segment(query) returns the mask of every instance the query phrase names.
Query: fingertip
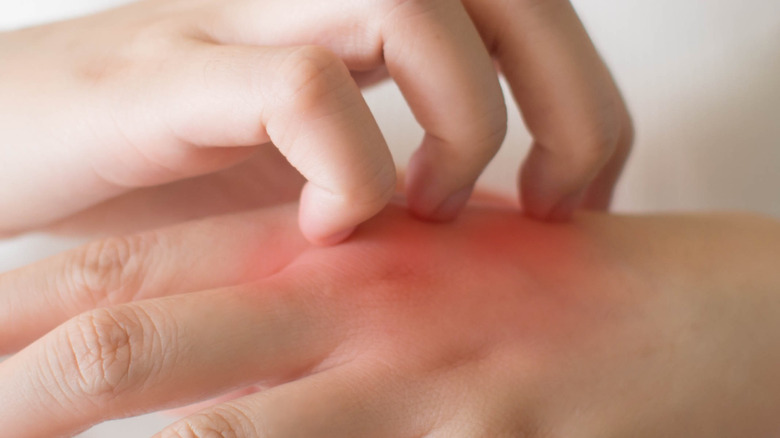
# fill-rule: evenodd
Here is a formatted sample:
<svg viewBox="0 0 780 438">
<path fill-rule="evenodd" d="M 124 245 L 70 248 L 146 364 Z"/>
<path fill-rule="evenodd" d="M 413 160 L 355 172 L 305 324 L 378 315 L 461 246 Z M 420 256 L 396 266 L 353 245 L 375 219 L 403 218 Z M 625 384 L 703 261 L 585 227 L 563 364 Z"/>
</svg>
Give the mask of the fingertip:
<svg viewBox="0 0 780 438">
<path fill-rule="evenodd" d="M 547 216 L 546 220 L 552 222 L 568 222 L 572 217 L 579 204 L 580 200 L 580 196 L 568 196 L 555 205 Z"/>
<path fill-rule="evenodd" d="M 358 225 L 374 216 L 382 210 L 392 197 L 393 191 L 370 202 L 354 202 L 343 196 L 332 193 L 311 183 L 305 184 L 301 197 L 299 212 L 299 226 L 304 236 L 310 243 L 320 246 L 331 246 L 342 242 L 352 235 Z"/>
<path fill-rule="evenodd" d="M 326 215 L 322 213 L 328 210 L 317 210 L 313 212 L 306 208 L 302 201 L 299 213 L 299 227 L 304 237 L 312 244 L 319 246 L 332 246 L 340 243 L 347 239 L 354 231 L 357 227 L 347 222 L 345 225 L 344 220 L 340 220 L 332 215 Z"/>
<path fill-rule="evenodd" d="M 447 179 L 437 175 L 437 169 L 429 155 L 425 144 L 414 154 L 407 170 L 405 183 L 408 207 L 412 214 L 421 219 L 439 222 L 447 222 L 455 219 L 468 201 L 474 189 L 473 183 L 464 188 L 460 182 L 460 188 L 453 188 L 453 183 Z"/>
<path fill-rule="evenodd" d="M 577 177 L 576 173 L 563 161 L 556 156 L 537 144 L 534 144 L 529 155 L 521 167 L 519 183 L 523 210 L 526 215 L 537 220 L 552 222 L 562 222 L 570 220 L 575 210 L 582 204 L 590 178 Z"/>
<path fill-rule="evenodd" d="M 565 195 L 563 197 L 555 199 L 541 199 L 537 196 L 530 194 L 528 190 L 523 190 L 524 197 L 522 201 L 524 212 L 530 217 L 537 220 L 552 222 L 566 222 L 570 220 L 577 209 L 581 204 L 585 193 L 581 191 Z"/>
<path fill-rule="evenodd" d="M 469 187 L 458 191 L 444 198 L 445 199 L 437 204 L 432 202 L 419 201 L 425 197 L 415 197 L 412 199 L 417 199 L 417 202 L 410 202 L 410 208 L 413 214 L 418 217 L 426 220 L 438 222 L 448 222 L 454 220 L 464 208 L 472 194 L 473 188 Z"/>
</svg>

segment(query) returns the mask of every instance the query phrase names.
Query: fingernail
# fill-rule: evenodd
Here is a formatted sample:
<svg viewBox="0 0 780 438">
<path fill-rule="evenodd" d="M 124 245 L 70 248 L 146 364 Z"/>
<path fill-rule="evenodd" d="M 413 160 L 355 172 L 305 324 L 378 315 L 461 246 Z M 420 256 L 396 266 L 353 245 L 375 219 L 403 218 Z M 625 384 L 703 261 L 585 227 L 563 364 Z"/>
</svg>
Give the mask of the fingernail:
<svg viewBox="0 0 780 438">
<path fill-rule="evenodd" d="M 462 209 L 469 199 L 473 191 L 473 187 L 468 187 L 452 194 L 439 204 L 430 216 L 429 219 L 437 221 L 450 221 L 454 219 Z"/>
</svg>

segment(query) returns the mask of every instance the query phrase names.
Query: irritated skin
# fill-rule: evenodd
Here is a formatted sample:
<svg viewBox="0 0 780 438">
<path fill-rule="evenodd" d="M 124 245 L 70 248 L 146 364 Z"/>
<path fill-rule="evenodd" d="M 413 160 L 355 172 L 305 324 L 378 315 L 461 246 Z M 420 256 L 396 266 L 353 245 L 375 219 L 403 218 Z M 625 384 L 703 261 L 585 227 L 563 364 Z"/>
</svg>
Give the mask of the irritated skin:
<svg viewBox="0 0 780 438">
<path fill-rule="evenodd" d="M 67 435 L 105 419 L 187 404 L 241 388 L 264 388 L 209 407 L 178 422 L 160 436 L 317 437 L 767 437 L 778 431 L 776 407 L 780 398 L 780 271 L 780 224 L 772 220 L 740 215 L 625 217 L 582 213 L 571 224 L 555 225 L 532 222 L 501 206 L 471 206 L 456 222 L 444 225 L 417 221 L 400 207 L 390 207 L 341 245 L 327 248 L 309 246 L 296 229 L 295 205 L 196 222 L 127 239 L 102 242 L 0 277 L 0 327 L 15 327 L 0 334 L 0 350 L 11 351 L 33 342 L 0 367 L 0 422 L 11 437 Z M 53 326 L 70 320 L 35 341 Z"/>
</svg>

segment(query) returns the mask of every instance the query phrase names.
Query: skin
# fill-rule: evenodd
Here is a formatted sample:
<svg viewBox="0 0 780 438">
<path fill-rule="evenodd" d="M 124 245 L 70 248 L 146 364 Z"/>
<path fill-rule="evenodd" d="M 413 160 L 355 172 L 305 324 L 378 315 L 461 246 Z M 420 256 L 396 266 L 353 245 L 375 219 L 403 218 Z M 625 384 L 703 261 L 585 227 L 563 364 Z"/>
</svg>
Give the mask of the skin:
<svg viewBox="0 0 780 438">
<path fill-rule="evenodd" d="M 780 224 L 776 220 L 737 214 L 633 217 L 578 213 L 570 224 L 554 225 L 523 219 L 507 207 L 486 204 L 469 206 L 456 222 L 439 226 L 412 219 L 402 206 L 390 206 L 342 245 L 326 248 L 309 245 L 294 226 L 295 204 L 198 221 L 123 238 L 112 237 L 0 277 L 0 352 L 21 351 L 0 365 L 0 423 L 14 437 L 67 436 L 103 420 L 174 407 L 228 394 L 161 432 L 159 437 L 332 437 L 355 436 L 388 437 L 771 437 L 780 432 L 775 410 L 780 402 L 780 287 Z"/>
<path fill-rule="evenodd" d="M 453 220 L 467 200 L 476 179 L 503 142 L 506 126 L 506 108 L 495 65 L 506 78 L 535 142 L 521 174 L 524 210 L 537 219 L 566 220 L 577 206 L 605 209 L 631 146 L 632 128 L 623 100 L 570 4 L 562 0 L 369 0 L 159 0 L 138 2 L 92 16 L 0 34 L 0 107 L 0 132 L 4 132 L 0 153 L 12 165 L 0 178 L 0 233 L 11 234 L 76 221 L 84 212 L 126 195 L 139 204 L 160 202 L 159 191 L 151 189 L 180 180 L 177 191 L 194 194 L 204 181 L 196 177 L 221 172 L 222 181 L 245 179 L 246 173 L 225 171 L 240 163 L 258 162 L 267 149 L 277 148 L 307 180 L 300 197 L 299 227 L 311 242 L 328 244 L 344 239 L 354 227 L 380 211 L 393 194 L 396 175 L 392 158 L 381 133 L 358 88 L 390 76 L 399 86 L 426 135 L 409 166 L 406 184 L 411 211 L 425 219 Z M 188 208 L 183 197 L 172 198 L 170 214 L 188 217 L 225 212 L 219 201 Z M 284 183 L 272 169 L 248 185 L 264 184 L 269 193 Z"/>
</svg>

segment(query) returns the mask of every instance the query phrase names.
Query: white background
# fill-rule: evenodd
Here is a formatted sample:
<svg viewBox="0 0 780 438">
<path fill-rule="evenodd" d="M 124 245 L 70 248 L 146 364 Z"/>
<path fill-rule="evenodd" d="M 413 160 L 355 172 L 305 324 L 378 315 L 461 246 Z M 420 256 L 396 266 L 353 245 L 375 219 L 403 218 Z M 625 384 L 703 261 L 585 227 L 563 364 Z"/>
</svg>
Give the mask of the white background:
<svg viewBox="0 0 780 438">
<path fill-rule="evenodd" d="M 621 211 L 742 209 L 780 216 L 780 0 L 574 0 L 574 4 L 618 80 L 632 110 L 638 134 L 636 148 L 618 192 L 615 207 Z M 387 85 L 369 91 L 366 95 L 400 163 L 405 163 L 422 134 L 394 86 Z M 120 4 L 123 0 L 0 0 L 0 31 L 66 17 Z M 517 113 L 512 111 L 507 143 L 483 177 L 484 184 L 506 191 L 515 191 L 515 173 L 530 141 Z M 0 271 L 12 268 L 73 245 L 73 241 L 57 240 L 42 236 L 29 236 L 0 244 Z M 147 437 L 172 420 L 163 417 L 149 416 L 101 426 L 86 433 L 84 437 Z"/>
</svg>

